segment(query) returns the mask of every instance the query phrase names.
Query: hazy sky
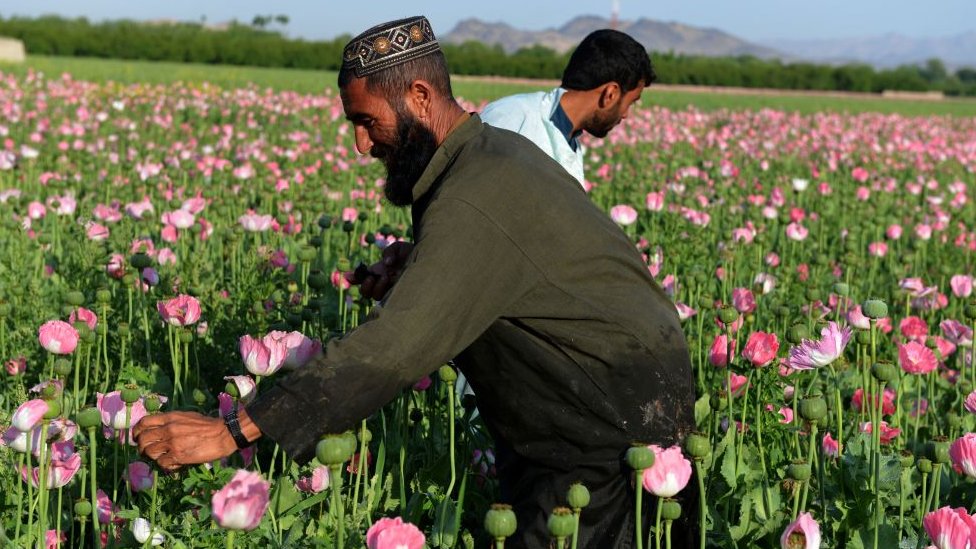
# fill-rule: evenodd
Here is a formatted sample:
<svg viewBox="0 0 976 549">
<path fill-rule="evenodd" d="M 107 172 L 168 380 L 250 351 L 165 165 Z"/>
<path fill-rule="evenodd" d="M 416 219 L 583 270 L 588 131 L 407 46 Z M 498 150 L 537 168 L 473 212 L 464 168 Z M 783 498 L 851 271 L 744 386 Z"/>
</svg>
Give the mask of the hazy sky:
<svg viewBox="0 0 976 549">
<path fill-rule="evenodd" d="M 437 0 L 414 2 L 386 0 L 281 0 L 260 2 L 252 0 L 5 0 L 0 3 L 0 16 L 55 14 L 87 17 L 92 20 L 128 18 L 135 19 L 168 18 L 199 21 L 203 15 L 211 23 L 235 19 L 249 23 L 255 14 L 284 14 L 290 17 L 287 35 L 308 38 L 331 38 L 343 33 L 355 34 L 379 22 L 416 14 L 427 14 L 437 33 L 445 34 L 461 19 L 475 17 L 487 21 L 504 21 L 517 28 L 533 30 L 560 26 L 576 15 L 591 14 L 609 16 L 612 0 L 490 0 L 478 2 Z M 774 38 L 812 39 L 869 36 L 894 32 L 914 37 L 944 37 L 976 29 L 976 0 L 619 0 L 621 19 L 649 18 L 720 29 L 752 41 Z"/>
</svg>

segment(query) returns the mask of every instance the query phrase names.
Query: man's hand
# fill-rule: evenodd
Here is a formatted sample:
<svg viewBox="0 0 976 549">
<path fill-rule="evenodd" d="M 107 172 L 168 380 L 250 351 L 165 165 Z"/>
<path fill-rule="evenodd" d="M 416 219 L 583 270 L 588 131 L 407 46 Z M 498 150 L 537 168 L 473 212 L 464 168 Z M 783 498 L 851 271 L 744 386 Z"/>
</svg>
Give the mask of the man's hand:
<svg viewBox="0 0 976 549">
<path fill-rule="evenodd" d="M 365 297 L 377 300 L 381 300 L 395 283 L 400 275 L 405 264 L 414 247 L 413 243 L 403 242 L 396 242 L 383 249 L 382 259 L 368 268 L 364 276 L 358 271 L 347 274 L 347 279 L 350 283 L 361 285 L 360 293 Z"/>
<path fill-rule="evenodd" d="M 138 446 L 140 453 L 155 461 L 164 471 L 171 472 L 184 466 L 210 462 L 226 457 L 237 451 L 237 446 L 222 418 L 212 418 L 198 413 L 177 411 L 144 417 L 133 429 L 133 434 Z"/>
</svg>

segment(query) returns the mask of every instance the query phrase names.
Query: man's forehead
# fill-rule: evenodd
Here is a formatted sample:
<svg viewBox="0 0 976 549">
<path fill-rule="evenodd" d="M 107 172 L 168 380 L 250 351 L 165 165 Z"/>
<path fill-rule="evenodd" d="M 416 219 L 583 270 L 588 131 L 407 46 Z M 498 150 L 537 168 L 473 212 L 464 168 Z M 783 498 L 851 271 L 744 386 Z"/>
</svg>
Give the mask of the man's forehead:
<svg viewBox="0 0 976 549">
<path fill-rule="evenodd" d="M 381 95 L 368 89 L 364 78 L 354 78 L 344 87 L 340 88 L 340 97 L 347 118 L 351 119 L 364 116 L 376 116 L 382 113 L 384 107 L 388 107 L 387 103 Z"/>
</svg>

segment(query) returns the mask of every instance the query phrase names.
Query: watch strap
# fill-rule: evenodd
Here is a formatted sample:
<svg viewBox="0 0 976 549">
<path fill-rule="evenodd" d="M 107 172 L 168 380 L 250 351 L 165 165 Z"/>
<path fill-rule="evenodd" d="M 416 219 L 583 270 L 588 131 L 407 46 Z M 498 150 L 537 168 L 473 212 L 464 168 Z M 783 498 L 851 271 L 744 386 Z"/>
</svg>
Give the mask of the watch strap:
<svg viewBox="0 0 976 549">
<path fill-rule="evenodd" d="M 237 409 L 235 408 L 230 411 L 224 418 L 225 425 L 233 438 L 239 450 L 249 447 L 251 444 L 243 433 L 239 421 Z"/>
</svg>

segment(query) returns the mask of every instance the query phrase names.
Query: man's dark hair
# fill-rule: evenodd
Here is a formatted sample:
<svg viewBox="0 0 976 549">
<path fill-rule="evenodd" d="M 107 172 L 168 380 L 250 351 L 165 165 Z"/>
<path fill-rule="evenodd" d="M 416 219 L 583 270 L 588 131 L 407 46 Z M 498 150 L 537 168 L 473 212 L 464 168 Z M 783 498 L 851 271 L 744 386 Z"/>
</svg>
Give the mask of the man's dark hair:
<svg viewBox="0 0 976 549">
<path fill-rule="evenodd" d="M 570 90 L 590 90 L 610 82 L 616 82 L 625 93 L 635 89 L 641 81 L 645 87 L 657 80 L 648 53 L 642 45 L 624 32 L 608 29 L 593 31 L 575 49 L 563 73 L 561 87 Z"/>
<path fill-rule="evenodd" d="M 407 92 L 412 82 L 416 80 L 423 80 L 431 84 L 436 91 L 446 98 L 453 99 L 453 95 L 448 68 L 445 57 L 441 51 L 436 51 L 427 55 L 389 68 L 364 77 L 367 89 L 372 92 L 379 92 L 391 105 L 395 105 Z M 353 69 L 344 67 L 338 73 L 338 86 L 344 89 L 355 76 Z"/>
</svg>

